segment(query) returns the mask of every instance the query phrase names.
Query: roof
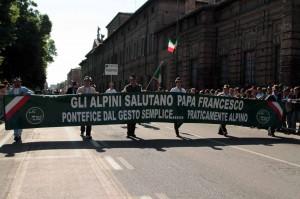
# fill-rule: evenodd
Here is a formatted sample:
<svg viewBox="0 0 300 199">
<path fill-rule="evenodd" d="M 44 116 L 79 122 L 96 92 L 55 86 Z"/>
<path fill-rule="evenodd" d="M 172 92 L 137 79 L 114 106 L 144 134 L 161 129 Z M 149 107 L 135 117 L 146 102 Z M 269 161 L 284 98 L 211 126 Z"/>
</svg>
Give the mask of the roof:
<svg viewBox="0 0 300 199">
<path fill-rule="evenodd" d="M 116 16 L 110 21 L 106 27 L 106 29 L 109 25 L 110 27 L 110 25 L 118 16 L 123 15 L 131 16 L 133 13 L 132 13 L 118 12 Z"/>
<path fill-rule="evenodd" d="M 114 35 L 117 31 L 119 29 L 123 27 L 124 26 L 135 17 L 141 12 L 149 5 L 155 1 L 157 0 L 149 0 L 145 3 L 133 13 L 131 15 L 128 19 L 113 32 L 107 39 L 108 39 Z"/>
<path fill-rule="evenodd" d="M 185 15 L 180 18 L 179 17 L 179 21 L 181 21 L 189 17 L 206 10 L 213 10 L 219 8 L 221 8 L 235 1 L 240 1 L 238 0 L 225 0 L 218 2 L 214 4 L 208 4 L 199 8 L 198 8 L 191 12 Z M 162 31 L 175 25 L 176 25 L 177 21 L 175 21 L 165 26 L 157 31 L 155 32 L 158 33 Z"/>
</svg>

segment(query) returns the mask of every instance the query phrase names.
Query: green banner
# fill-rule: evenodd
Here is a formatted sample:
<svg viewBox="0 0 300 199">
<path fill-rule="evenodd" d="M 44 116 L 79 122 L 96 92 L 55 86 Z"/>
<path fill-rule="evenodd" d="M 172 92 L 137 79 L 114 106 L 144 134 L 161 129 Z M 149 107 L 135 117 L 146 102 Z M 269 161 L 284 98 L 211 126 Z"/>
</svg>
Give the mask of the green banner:
<svg viewBox="0 0 300 199">
<path fill-rule="evenodd" d="M 55 127 L 68 126 L 78 126 L 82 124 L 102 125 L 109 124 L 119 124 L 131 122 L 141 123 L 146 122 L 173 122 L 178 121 L 186 123 L 200 123 L 227 124 L 243 126 L 254 126 L 259 128 L 278 127 L 281 123 L 283 109 L 279 103 L 266 101 L 223 97 L 200 95 L 169 93 L 146 92 L 132 94 L 126 93 L 91 95 L 68 95 L 52 96 L 38 95 L 16 96 L 5 96 L 5 121 L 6 129 L 27 128 Z"/>
</svg>

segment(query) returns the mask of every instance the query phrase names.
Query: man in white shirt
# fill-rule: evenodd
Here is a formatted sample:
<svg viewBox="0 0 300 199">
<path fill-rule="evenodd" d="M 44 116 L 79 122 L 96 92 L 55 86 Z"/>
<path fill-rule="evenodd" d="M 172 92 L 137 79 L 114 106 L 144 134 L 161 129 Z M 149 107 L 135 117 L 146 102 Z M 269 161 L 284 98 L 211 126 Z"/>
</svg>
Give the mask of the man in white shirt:
<svg viewBox="0 0 300 199">
<path fill-rule="evenodd" d="M 229 91 L 230 90 L 230 86 L 225 84 L 223 87 L 223 92 L 219 93 L 218 96 L 228 97 L 232 97 Z M 218 134 L 226 136 L 228 135 L 228 131 L 227 130 L 226 125 L 225 123 L 221 123 L 219 129 Z"/>
<path fill-rule="evenodd" d="M 177 93 L 186 93 L 186 91 L 183 87 L 182 89 L 182 82 L 180 77 L 177 77 L 175 81 L 176 87 L 173 87 L 170 91 L 170 92 Z M 175 122 L 174 125 L 174 129 L 177 137 L 180 137 L 179 132 L 179 130 L 180 126 L 184 123 L 180 122 Z"/>
<path fill-rule="evenodd" d="M 84 79 L 84 85 L 78 88 L 77 90 L 77 94 L 95 94 L 97 93 L 94 87 L 91 86 L 92 78 L 88 76 L 85 76 Z M 82 138 L 84 136 L 84 132 L 86 132 L 86 139 L 92 139 L 91 132 L 92 126 L 88 124 L 85 124 L 81 125 L 81 134 Z"/>
<path fill-rule="evenodd" d="M 117 92 L 114 88 L 114 83 L 112 82 L 109 83 L 109 88 L 104 92 L 107 93 L 117 93 Z"/>
</svg>

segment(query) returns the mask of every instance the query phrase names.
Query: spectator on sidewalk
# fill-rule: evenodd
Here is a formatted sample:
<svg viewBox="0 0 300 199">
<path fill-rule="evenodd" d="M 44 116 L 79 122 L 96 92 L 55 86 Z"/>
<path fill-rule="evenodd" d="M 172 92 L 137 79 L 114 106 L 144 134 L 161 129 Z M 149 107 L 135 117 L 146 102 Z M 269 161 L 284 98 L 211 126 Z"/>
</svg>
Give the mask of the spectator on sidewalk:
<svg viewBox="0 0 300 199">
<path fill-rule="evenodd" d="M 107 93 L 117 93 L 117 92 L 114 87 L 114 83 L 112 82 L 109 83 L 109 88 L 104 92 Z"/>
<path fill-rule="evenodd" d="M 293 107 L 294 109 L 292 118 L 293 126 L 296 131 L 296 133 L 300 134 L 300 124 L 297 131 L 296 127 L 297 129 L 297 122 L 300 122 L 300 86 L 294 88 L 294 94 L 295 102 Z"/>
</svg>

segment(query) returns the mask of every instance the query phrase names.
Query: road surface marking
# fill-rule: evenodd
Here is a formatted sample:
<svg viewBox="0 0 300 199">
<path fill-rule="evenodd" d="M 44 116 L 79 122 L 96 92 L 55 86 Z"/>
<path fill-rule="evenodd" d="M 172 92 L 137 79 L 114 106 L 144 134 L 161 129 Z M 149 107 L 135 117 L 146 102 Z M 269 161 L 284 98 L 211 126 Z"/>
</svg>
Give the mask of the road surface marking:
<svg viewBox="0 0 300 199">
<path fill-rule="evenodd" d="M 245 152 L 262 157 L 279 162 L 292 166 L 300 168 L 300 165 L 295 163 L 294 163 L 284 160 L 267 155 L 263 154 L 264 153 L 259 153 L 251 150 L 236 146 L 232 146 L 223 142 L 214 140 L 214 138 L 207 138 L 202 136 L 196 135 L 191 130 L 187 129 L 184 130 L 188 132 L 188 133 L 194 136 L 199 138 L 206 139 L 212 142 L 226 146 Z M 172 128 L 168 127 L 166 127 L 170 129 Z"/>
<path fill-rule="evenodd" d="M 5 135 L 4 139 L 0 141 L 0 148 L 12 137 L 13 133 L 11 132 L 6 132 L 8 133 L 5 132 L 6 135 Z"/>
<path fill-rule="evenodd" d="M 124 196 L 124 198 L 131 198 L 131 197 L 121 184 L 119 184 L 113 174 L 108 171 L 110 170 L 106 170 L 102 167 L 104 166 L 100 158 L 97 158 L 91 151 L 87 150 L 85 150 L 85 158 L 86 156 L 88 160 L 88 164 L 92 169 L 99 183 L 103 188 L 106 194 L 107 195 L 103 198 L 120 198 Z"/>
<path fill-rule="evenodd" d="M 21 161 L 21 162 L 16 171 L 14 176 L 13 181 L 10 187 L 10 188 L 7 199 L 8 198 L 16 199 L 20 198 L 21 190 L 25 177 L 28 167 L 29 163 L 28 159 L 30 154 L 27 152 Z"/>
<path fill-rule="evenodd" d="M 166 194 L 162 193 L 157 193 L 154 195 L 156 195 L 158 199 L 169 199 L 169 198 Z"/>
<path fill-rule="evenodd" d="M 59 159 L 69 159 L 82 158 L 82 156 L 80 155 L 69 155 L 67 156 L 48 156 L 32 157 L 28 157 L 27 160 L 42 160 Z M 0 158 L 0 161 L 18 160 L 23 160 L 23 157 L 7 157 L 3 158 Z"/>
<path fill-rule="evenodd" d="M 8 196 L 7 198 L 11 199 L 16 199 L 20 198 L 21 190 L 21 189 L 23 185 L 26 173 L 28 169 L 29 162 L 30 162 L 29 160 L 31 153 L 27 151 L 24 155 L 18 167 L 12 180 L 12 182 L 8 192 Z M 29 137 L 25 140 L 31 139 L 33 138 L 35 131 L 36 130 L 32 130 L 33 134 L 32 132 L 31 137 Z"/>
<path fill-rule="evenodd" d="M 94 141 L 95 140 L 90 140 L 96 142 L 97 144 L 101 143 L 100 144 L 99 146 L 96 146 L 92 143 L 95 147 L 100 148 L 109 148 L 108 144 L 100 140 Z M 94 131 L 93 130 L 91 133 L 92 135 L 96 133 Z"/>
<path fill-rule="evenodd" d="M 127 169 L 132 170 L 135 168 L 130 164 L 123 158 L 121 157 L 116 158 L 124 165 Z"/>
<path fill-rule="evenodd" d="M 123 170 L 123 168 L 110 156 L 105 156 L 104 158 L 110 165 L 113 169 L 118 170 Z"/>
<path fill-rule="evenodd" d="M 146 196 L 141 196 L 140 199 L 152 199 L 152 197 L 145 195 Z"/>
<path fill-rule="evenodd" d="M 102 168 L 102 169 L 107 170 L 111 170 L 111 168 L 108 164 L 104 159 L 105 158 L 97 157 L 96 158 L 96 159 L 99 165 L 100 164 Z"/>
</svg>

